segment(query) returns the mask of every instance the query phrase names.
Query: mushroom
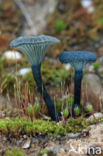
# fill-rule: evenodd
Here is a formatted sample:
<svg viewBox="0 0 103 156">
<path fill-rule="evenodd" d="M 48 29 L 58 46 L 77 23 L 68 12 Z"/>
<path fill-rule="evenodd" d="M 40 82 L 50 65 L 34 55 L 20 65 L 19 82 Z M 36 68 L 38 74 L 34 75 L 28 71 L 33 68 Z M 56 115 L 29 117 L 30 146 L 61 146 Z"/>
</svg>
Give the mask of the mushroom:
<svg viewBox="0 0 103 156">
<path fill-rule="evenodd" d="M 51 117 L 51 119 L 55 121 L 59 121 L 60 119 L 60 118 L 57 112 L 53 101 L 50 97 L 42 81 L 41 74 L 41 70 L 40 72 L 41 66 L 41 64 L 44 58 L 46 51 L 50 45 L 54 44 L 55 43 L 59 43 L 60 41 L 56 38 L 51 36 L 45 35 L 41 35 L 37 36 L 21 37 L 19 37 L 11 42 L 10 45 L 11 47 L 19 49 L 20 51 L 24 53 L 28 60 L 31 65 L 33 76 L 36 82 L 38 89 L 38 90 L 43 97 L 44 100 L 48 109 L 48 112 Z"/>
<path fill-rule="evenodd" d="M 83 70 L 84 66 L 88 63 L 91 63 L 96 61 L 96 55 L 94 53 L 86 51 L 65 51 L 61 53 L 59 58 L 61 63 L 70 63 L 72 67 L 73 67 L 75 71 L 74 86 L 74 97 L 73 112 L 73 116 L 75 115 L 75 111 L 78 107 L 80 110 L 80 106 L 81 90 L 81 83 L 83 74 Z"/>
</svg>

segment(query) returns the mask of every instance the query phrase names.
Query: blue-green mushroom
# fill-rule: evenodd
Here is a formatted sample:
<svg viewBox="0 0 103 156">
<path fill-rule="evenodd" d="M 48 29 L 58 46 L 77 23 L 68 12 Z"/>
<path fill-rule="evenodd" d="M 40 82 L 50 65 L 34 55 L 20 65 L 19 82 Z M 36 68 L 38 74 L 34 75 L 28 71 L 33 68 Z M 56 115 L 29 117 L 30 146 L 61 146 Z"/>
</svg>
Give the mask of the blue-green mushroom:
<svg viewBox="0 0 103 156">
<path fill-rule="evenodd" d="M 91 63 L 96 61 L 96 54 L 91 52 L 85 51 L 65 51 L 61 53 L 59 58 L 61 63 L 70 63 L 72 67 L 73 67 L 75 71 L 74 84 L 74 100 L 73 111 L 73 115 L 75 114 L 74 111 L 78 109 L 79 111 L 80 107 L 81 91 L 81 83 L 83 75 L 83 70 L 84 66 L 88 63 Z"/>
<path fill-rule="evenodd" d="M 42 95 L 48 109 L 48 112 L 52 120 L 57 121 L 61 120 L 58 114 L 53 101 L 50 97 L 42 81 L 41 74 L 41 64 L 45 56 L 46 50 L 51 46 L 49 45 L 55 44 L 61 42 L 56 38 L 51 36 L 45 35 L 40 35 L 38 36 L 33 36 L 23 37 L 19 37 L 11 42 L 10 45 L 11 47 L 19 49 L 20 51 L 24 53 L 28 60 L 31 65 L 33 76 L 35 80 L 39 91 L 41 95 Z"/>
</svg>

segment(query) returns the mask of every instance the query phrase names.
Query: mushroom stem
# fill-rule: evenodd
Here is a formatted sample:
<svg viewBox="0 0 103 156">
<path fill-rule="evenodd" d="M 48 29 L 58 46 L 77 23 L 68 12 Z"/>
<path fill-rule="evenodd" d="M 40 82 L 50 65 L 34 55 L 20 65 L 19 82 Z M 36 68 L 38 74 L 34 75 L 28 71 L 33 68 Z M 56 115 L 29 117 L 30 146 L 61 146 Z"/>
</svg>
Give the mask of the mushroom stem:
<svg viewBox="0 0 103 156">
<path fill-rule="evenodd" d="M 84 72 L 80 71 L 77 71 L 76 69 L 75 73 L 74 84 L 75 84 L 74 89 L 74 104 L 73 109 L 76 105 L 77 106 L 80 108 L 80 104 L 81 92 L 81 88 L 82 74 Z"/>
<path fill-rule="evenodd" d="M 50 115 L 52 120 L 56 121 L 60 121 L 60 118 L 57 112 L 53 101 L 50 97 L 42 81 L 41 74 L 40 68 L 41 70 L 41 64 L 40 64 L 36 66 L 34 65 L 32 65 L 32 70 L 33 76 L 36 82 L 38 89 L 38 90 L 40 93 L 42 95 L 47 107 L 49 115 Z"/>
</svg>

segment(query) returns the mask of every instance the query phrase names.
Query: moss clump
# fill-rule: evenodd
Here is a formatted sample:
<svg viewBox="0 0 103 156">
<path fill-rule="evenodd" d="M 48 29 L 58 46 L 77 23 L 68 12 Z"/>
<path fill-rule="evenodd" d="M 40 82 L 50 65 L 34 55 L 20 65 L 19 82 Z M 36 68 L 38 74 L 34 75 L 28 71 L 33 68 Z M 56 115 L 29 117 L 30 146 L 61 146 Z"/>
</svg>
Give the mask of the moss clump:
<svg viewBox="0 0 103 156">
<path fill-rule="evenodd" d="M 36 84 L 33 77 L 32 72 L 31 70 L 28 74 L 27 74 L 22 77 L 23 76 L 17 75 L 16 74 L 16 70 L 20 70 L 18 69 L 22 66 L 23 68 L 23 65 L 18 64 L 17 69 L 11 65 L 12 66 L 8 66 L 12 69 L 12 72 L 8 70 L 6 63 L 1 58 L 0 61 L 0 72 L 1 70 L 0 81 L 2 85 L 2 83 L 4 84 L 2 90 L 3 93 L 5 94 L 9 92 L 10 95 L 14 95 L 15 91 L 15 90 L 14 86 L 18 86 L 17 82 L 19 82 L 21 90 L 23 90 L 23 87 L 22 87 L 26 82 L 28 83 L 28 87 L 31 93 L 34 89 L 36 92 L 35 87 L 36 89 Z M 60 66 L 61 67 L 58 67 L 47 61 L 45 62 L 43 63 L 45 64 L 43 64 L 41 69 L 43 82 L 47 85 L 49 85 L 56 86 L 56 87 L 60 86 L 61 82 L 61 81 L 65 81 L 68 78 L 69 74 L 64 68 Z M 27 67 L 27 64 L 25 60 L 24 61 L 24 65 L 25 63 Z M 5 84 L 4 82 L 5 80 Z"/>
<path fill-rule="evenodd" d="M 57 109 L 59 114 L 61 114 L 62 110 L 62 104 L 63 106 L 62 101 L 58 100 L 57 102 L 56 100 L 56 109 Z"/>
<path fill-rule="evenodd" d="M 96 71 L 96 73 L 99 69 L 100 68 L 100 64 L 98 63 L 94 63 L 93 66 L 94 71 Z"/>
<path fill-rule="evenodd" d="M 61 113 L 62 112 L 66 109 L 67 106 L 68 110 L 68 113 L 70 113 L 70 110 L 74 102 L 74 98 L 70 98 L 63 100 L 63 101 L 59 99 L 56 101 L 56 108 L 58 111 L 60 115 Z M 67 105 L 68 103 L 68 107 Z"/>
<path fill-rule="evenodd" d="M 52 135 L 65 135 L 67 133 L 71 133 L 69 132 L 75 133 L 80 132 L 88 126 L 95 123 L 95 119 L 94 119 L 91 121 L 86 121 L 86 119 L 81 117 L 81 118 L 69 120 L 67 121 L 65 127 L 63 123 L 59 124 L 53 121 L 37 120 L 36 120 L 32 122 L 31 121 L 24 118 L 13 118 L 8 120 L 4 119 L 1 119 L 0 122 L 0 132 L 4 133 L 5 134 L 11 134 L 11 136 L 18 136 L 22 134 L 30 135 L 35 134 Z M 101 118 L 97 120 L 100 122 L 103 122 L 103 118 Z"/>
<path fill-rule="evenodd" d="M 57 156 L 57 154 L 52 151 L 45 148 L 46 149 L 42 149 L 42 151 L 38 152 L 37 156 L 42 156 L 46 154 L 48 156 Z"/>
<path fill-rule="evenodd" d="M 84 107 L 84 111 L 87 113 L 93 112 L 94 110 L 92 104 L 88 104 Z"/>
<path fill-rule="evenodd" d="M 68 109 L 64 109 L 63 111 L 63 115 L 66 119 L 69 115 L 69 113 Z"/>
<path fill-rule="evenodd" d="M 77 119 L 73 119 L 68 121 L 65 127 L 67 132 L 77 133 L 82 131 L 82 130 L 87 128 L 88 124 L 89 123 L 87 123 L 85 118 L 79 118 Z"/>
<path fill-rule="evenodd" d="M 26 74 L 22 79 L 22 84 L 25 84 L 23 83 L 28 82 L 28 86 L 30 90 L 34 90 L 35 87 L 36 89 L 36 84 L 33 77 L 32 72 L 30 72 Z"/>
<path fill-rule="evenodd" d="M 7 135 L 8 134 L 8 130 L 7 125 L 8 127 L 8 121 L 6 120 L 0 120 L 0 129 L 3 133 Z"/>
<path fill-rule="evenodd" d="M 31 105 L 27 107 L 27 112 L 29 116 L 33 115 L 33 107 Z"/>
<path fill-rule="evenodd" d="M 36 117 L 38 117 L 41 110 L 41 105 L 37 103 L 35 103 L 33 107 L 34 115 Z"/>
<path fill-rule="evenodd" d="M 41 105 L 37 103 L 36 102 L 33 106 L 31 105 L 27 107 L 27 112 L 31 120 L 32 121 L 33 121 L 33 117 L 37 118 L 38 117 L 41 110 Z"/>
<path fill-rule="evenodd" d="M 57 66 L 52 64 L 51 62 L 46 61 L 42 64 L 41 69 L 42 77 L 43 81 L 46 85 L 50 85 L 58 87 L 59 86 L 60 86 L 61 81 L 63 81 L 68 78 L 69 74 L 70 73 L 65 70 L 63 66 L 57 67 Z M 23 77 L 23 81 L 25 82 L 26 81 L 30 82 L 29 83 L 30 88 L 33 88 L 33 86 L 36 86 L 32 73 L 32 71 L 31 71 Z"/>
<path fill-rule="evenodd" d="M 11 149 L 13 150 L 8 150 L 5 154 L 5 156 L 27 156 L 22 152 L 18 150 L 20 149 L 15 148 Z"/>
<path fill-rule="evenodd" d="M 58 20 L 56 23 L 56 28 L 55 29 L 56 33 L 60 33 L 61 31 L 66 29 L 67 25 L 66 23 L 61 20 Z"/>
<path fill-rule="evenodd" d="M 74 113 L 77 117 L 78 116 L 81 114 L 81 111 L 79 107 L 77 105 L 74 109 Z"/>
<path fill-rule="evenodd" d="M 69 77 L 69 72 L 66 71 L 63 66 L 57 67 L 59 66 L 54 65 L 51 63 L 47 61 L 42 65 L 41 70 L 42 74 L 43 82 L 48 85 L 51 84 L 49 85 L 58 86 L 56 87 L 60 86 L 61 82 L 65 80 Z"/>
<path fill-rule="evenodd" d="M 16 77 L 13 76 L 9 74 L 5 74 L 4 76 L 3 74 L 2 81 L 3 79 L 5 83 L 4 84 L 3 89 L 2 87 L 3 90 L 4 95 L 5 94 L 9 92 L 10 95 L 13 95 L 14 93 L 14 84 L 16 84 Z"/>
<path fill-rule="evenodd" d="M 41 66 L 41 68 L 42 78 L 45 85 L 50 85 L 56 87 L 60 87 L 61 82 L 66 80 L 69 76 L 69 72 L 68 72 L 62 67 L 58 68 L 54 65 L 51 63 L 47 61 Z M 33 77 L 32 72 L 31 70 L 28 74 L 26 74 L 22 79 L 21 77 L 22 83 L 22 84 L 26 82 L 28 82 L 29 87 L 31 91 L 35 89 L 33 88 L 36 88 L 36 84 Z"/>
</svg>

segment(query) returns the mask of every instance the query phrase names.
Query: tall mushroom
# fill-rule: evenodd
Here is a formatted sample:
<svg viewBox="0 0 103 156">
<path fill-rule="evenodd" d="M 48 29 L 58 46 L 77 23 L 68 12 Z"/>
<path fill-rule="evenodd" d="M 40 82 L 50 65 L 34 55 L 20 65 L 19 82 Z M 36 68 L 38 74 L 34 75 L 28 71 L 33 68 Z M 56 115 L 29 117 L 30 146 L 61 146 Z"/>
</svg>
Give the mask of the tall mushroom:
<svg viewBox="0 0 103 156">
<path fill-rule="evenodd" d="M 75 83 L 74 88 L 74 98 L 73 113 L 74 116 L 74 111 L 77 107 L 78 108 L 80 109 L 80 105 L 81 91 L 81 83 L 82 79 L 83 71 L 84 66 L 88 63 L 91 63 L 96 61 L 96 55 L 94 53 L 86 51 L 65 51 L 61 53 L 59 58 L 61 63 L 70 63 L 73 68 L 74 68 L 75 72 L 74 85 Z"/>
<path fill-rule="evenodd" d="M 19 49 L 20 51 L 24 53 L 24 54 L 27 58 L 30 64 L 31 64 L 33 76 L 36 82 L 38 89 L 38 90 L 43 97 L 44 100 L 47 106 L 49 115 L 50 115 L 52 120 L 57 121 L 61 120 L 60 119 L 55 107 L 53 100 L 50 97 L 42 81 L 41 74 L 41 70 L 40 72 L 41 66 L 41 64 L 44 58 L 46 51 L 50 45 L 54 44 L 55 43 L 59 43 L 60 41 L 56 38 L 51 36 L 45 35 L 40 35 L 38 36 L 23 37 L 19 37 L 11 42 L 10 45 L 11 47 Z"/>
</svg>

